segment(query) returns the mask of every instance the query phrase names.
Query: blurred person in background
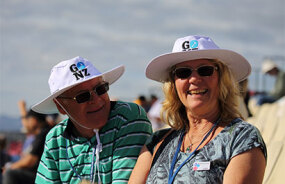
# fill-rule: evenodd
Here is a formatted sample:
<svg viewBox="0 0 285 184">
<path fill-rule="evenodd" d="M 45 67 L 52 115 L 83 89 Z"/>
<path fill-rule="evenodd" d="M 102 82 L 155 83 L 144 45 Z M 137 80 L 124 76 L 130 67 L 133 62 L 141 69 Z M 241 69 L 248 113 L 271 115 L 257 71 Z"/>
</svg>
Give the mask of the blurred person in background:
<svg viewBox="0 0 285 184">
<path fill-rule="evenodd" d="M 262 65 L 262 72 L 265 74 L 267 74 L 276 78 L 275 84 L 274 87 L 270 93 L 266 94 L 261 94 L 257 95 L 256 99 L 257 101 L 257 105 L 259 105 L 259 106 L 265 103 L 273 103 L 278 100 L 284 96 L 285 96 L 285 72 L 280 69 L 276 64 L 276 63 L 271 60 L 265 60 Z"/>
<path fill-rule="evenodd" d="M 3 184 L 31 184 L 35 182 L 36 173 L 39 162 L 44 149 L 44 144 L 46 135 L 51 128 L 46 121 L 46 115 L 38 113 L 32 110 L 29 110 L 26 115 L 22 118 L 26 120 L 25 125 L 28 131 L 35 135 L 35 138 L 26 150 L 25 149 L 26 153 L 22 155 L 20 159 L 13 163 L 8 163 L 4 166 L 3 171 Z"/>
<path fill-rule="evenodd" d="M 252 125 L 244 121 L 238 109 L 238 98 L 240 94 L 238 82 L 247 78 L 251 70 L 251 66 L 245 58 L 236 52 L 219 48 L 211 38 L 203 36 L 186 36 L 175 41 L 172 53 L 168 53 L 155 58 L 149 63 L 146 69 L 146 76 L 151 79 L 163 83 L 165 98 L 162 109 L 165 114 L 164 120 L 172 128 L 156 131 L 143 148 L 128 183 L 140 184 L 151 183 L 213 183 L 217 184 L 248 183 L 262 184 L 265 169 L 267 153 L 266 146 L 258 129 Z"/>
<path fill-rule="evenodd" d="M 29 153 L 32 147 L 31 145 L 35 138 L 35 136 L 37 132 L 37 121 L 30 121 L 29 123 L 29 119 L 27 117 L 27 112 L 28 114 L 26 107 L 26 102 L 23 100 L 19 100 L 18 102 L 18 106 L 20 114 L 22 126 L 22 131 L 26 136 L 22 147 L 22 151 L 21 156 L 25 155 L 25 153 Z"/>
<path fill-rule="evenodd" d="M 248 88 L 248 79 L 246 79 L 239 82 L 240 93 L 239 100 L 239 110 L 243 118 L 246 119 L 249 117 L 253 116 L 252 115 L 248 106 L 250 98 L 250 96 Z"/>
<path fill-rule="evenodd" d="M 156 95 L 152 94 L 151 93 L 150 100 L 150 106 L 152 106 L 158 99 L 158 97 Z"/>
<path fill-rule="evenodd" d="M 1 170 L 0 177 L 0 184 L 2 183 L 2 169 L 6 163 L 10 161 L 11 158 L 10 157 L 8 153 L 7 152 L 6 148 L 7 140 L 5 135 L 0 134 L 0 166 Z"/>
<path fill-rule="evenodd" d="M 53 127 L 54 126 L 60 122 L 60 117 L 58 113 L 52 113 L 54 114 L 50 114 L 46 115 L 46 120 L 49 125 Z"/>
<path fill-rule="evenodd" d="M 6 148 L 7 140 L 6 136 L 4 134 L 0 134 L 0 167 L 2 168 L 5 164 L 6 163 L 9 161 L 10 161 L 10 157 L 8 153 L 7 152 Z"/>
<path fill-rule="evenodd" d="M 29 114 L 30 118 L 26 118 L 28 117 L 27 115 L 28 113 L 32 114 L 32 110 L 29 111 L 31 112 L 28 112 L 26 107 L 26 103 L 24 100 L 20 100 L 19 102 L 18 100 L 18 107 L 20 112 L 21 118 L 22 128 L 22 132 L 25 133 L 26 137 L 23 144 L 21 154 L 20 156 L 24 156 L 26 153 L 30 153 L 31 150 L 33 146 L 32 145 L 32 144 L 35 139 L 35 138 L 39 131 L 38 121 L 39 122 L 45 121 L 49 126 L 49 127 L 53 127 L 57 123 L 58 113 L 47 115 L 46 115 L 35 113 L 34 116 Z M 33 119 L 35 120 L 31 120 L 31 118 Z"/>
<path fill-rule="evenodd" d="M 120 66 L 103 73 L 99 72 L 90 61 L 78 56 L 74 58 L 60 62 L 52 68 L 49 79 L 50 95 L 42 101 L 31 108 L 36 111 L 47 114 L 59 112 L 67 116 L 67 118 L 58 124 L 51 130 L 47 136 L 45 149 L 39 166 L 35 183 L 39 184 L 48 183 L 78 183 L 82 182 L 95 183 L 127 183 L 140 151 L 146 140 L 152 133 L 151 125 L 143 108 L 134 103 L 118 101 L 110 101 L 108 92 L 109 86 L 119 79 L 124 71 L 124 67 Z"/>
<path fill-rule="evenodd" d="M 158 99 L 155 95 L 151 95 L 151 105 L 149 110 L 147 114 L 148 114 L 148 117 L 152 124 L 152 127 L 154 132 L 164 127 L 166 124 L 162 122 L 161 116 L 162 100 Z"/>
<path fill-rule="evenodd" d="M 143 107 L 146 112 L 148 112 L 150 108 L 150 105 L 148 101 L 144 95 L 140 95 L 138 98 L 133 101 L 135 103 Z"/>
</svg>

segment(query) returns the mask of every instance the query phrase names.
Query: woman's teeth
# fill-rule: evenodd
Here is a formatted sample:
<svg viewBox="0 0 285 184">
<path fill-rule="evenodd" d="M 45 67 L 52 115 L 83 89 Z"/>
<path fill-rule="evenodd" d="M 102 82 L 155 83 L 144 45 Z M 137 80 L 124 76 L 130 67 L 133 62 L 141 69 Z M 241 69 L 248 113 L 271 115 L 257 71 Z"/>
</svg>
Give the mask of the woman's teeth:
<svg viewBox="0 0 285 184">
<path fill-rule="evenodd" d="M 190 90 L 192 91 L 188 90 L 187 93 L 191 95 L 196 94 L 205 94 L 207 91 L 207 89 L 202 89 L 204 90 Z"/>
</svg>

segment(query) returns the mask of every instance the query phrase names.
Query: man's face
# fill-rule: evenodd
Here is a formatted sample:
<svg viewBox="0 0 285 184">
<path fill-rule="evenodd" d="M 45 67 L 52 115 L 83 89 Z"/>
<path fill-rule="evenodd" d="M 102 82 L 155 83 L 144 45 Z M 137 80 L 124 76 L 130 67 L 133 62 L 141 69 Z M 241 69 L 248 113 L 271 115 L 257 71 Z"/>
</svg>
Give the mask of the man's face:
<svg viewBox="0 0 285 184">
<path fill-rule="evenodd" d="M 64 107 L 64 109 L 69 113 L 66 115 L 71 116 L 71 120 L 75 120 L 78 123 L 86 127 L 94 129 L 100 129 L 107 123 L 110 111 L 110 100 L 107 92 L 99 96 L 93 91 L 94 87 L 98 86 L 98 85 L 103 83 L 102 78 L 95 78 L 95 79 L 85 82 L 74 87 L 60 95 L 62 97 L 74 97 L 83 92 L 92 91 L 91 96 L 89 101 L 81 103 L 77 103 L 76 100 L 70 99 L 57 98 L 58 102 Z M 82 128 L 75 123 L 76 128 Z M 65 111 L 60 111 L 63 112 Z"/>
</svg>

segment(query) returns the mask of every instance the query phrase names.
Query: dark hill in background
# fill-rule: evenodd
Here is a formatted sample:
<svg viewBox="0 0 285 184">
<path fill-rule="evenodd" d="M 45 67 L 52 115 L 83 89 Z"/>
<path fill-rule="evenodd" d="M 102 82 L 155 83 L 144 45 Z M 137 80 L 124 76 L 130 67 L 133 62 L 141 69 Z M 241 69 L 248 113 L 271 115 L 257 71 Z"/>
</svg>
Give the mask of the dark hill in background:
<svg viewBox="0 0 285 184">
<path fill-rule="evenodd" d="M 22 127 L 21 121 L 20 118 L 16 118 L 3 115 L 0 115 L 0 132 L 20 132 Z"/>
</svg>

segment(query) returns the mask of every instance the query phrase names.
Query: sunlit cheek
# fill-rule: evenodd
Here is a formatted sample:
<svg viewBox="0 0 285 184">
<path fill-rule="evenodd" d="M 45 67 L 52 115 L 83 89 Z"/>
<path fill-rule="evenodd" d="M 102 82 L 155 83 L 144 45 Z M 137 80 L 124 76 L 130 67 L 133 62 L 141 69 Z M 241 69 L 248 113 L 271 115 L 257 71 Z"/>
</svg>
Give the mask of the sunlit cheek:
<svg viewBox="0 0 285 184">
<path fill-rule="evenodd" d="M 180 100 L 183 100 L 183 95 L 184 97 L 183 93 L 184 95 L 182 88 L 180 86 L 176 86 L 177 93 Z"/>
<path fill-rule="evenodd" d="M 175 82 L 175 86 L 178 93 L 179 94 L 183 94 L 184 90 L 185 92 L 184 88 L 186 88 L 186 84 L 185 81 L 184 81 L 180 79 L 176 79 Z"/>
<path fill-rule="evenodd" d="M 85 114 L 87 113 L 84 113 L 84 107 L 83 109 L 84 104 L 70 104 L 66 106 L 65 107 L 70 117 L 71 116 L 73 119 L 74 117 L 77 121 L 85 119 Z"/>
</svg>

